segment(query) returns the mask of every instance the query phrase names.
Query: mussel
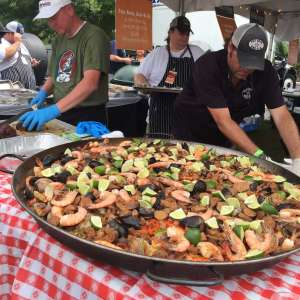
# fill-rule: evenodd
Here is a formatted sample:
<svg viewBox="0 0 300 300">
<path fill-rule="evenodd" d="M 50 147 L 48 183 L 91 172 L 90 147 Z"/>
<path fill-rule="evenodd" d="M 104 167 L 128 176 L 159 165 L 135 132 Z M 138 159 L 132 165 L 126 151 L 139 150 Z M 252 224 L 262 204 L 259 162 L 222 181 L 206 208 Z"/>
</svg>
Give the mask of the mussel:
<svg viewBox="0 0 300 300">
<path fill-rule="evenodd" d="M 102 165 L 99 161 L 95 160 L 91 160 L 88 164 L 88 166 L 94 169 L 95 168 L 98 166 Z"/>
<path fill-rule="evenodd" d="M 118 232 L 119 238 L 123 238 L 121 237 L 127 238 L 128 234 L 128 228 L 119 223 L 116 219 L 112 219 L 112 220 L 108 222 L 109 226 L 114 229 Z"/>
<path fill-rule="evenodd" d="M 141 226 L 139 220 L 136 218 L 132 216 L 128 216 L 124 217 L 121 217 L 120 219 L 122 223 L 123 224 L 127 226 L 128 227 L 132 227 L 136 229 L 140 229 Z"/>
<path fill-rule="evenodd" d="M 58 159 L 57 156 L 53 156 L 52 154 L 49 154 L 45 156 L 42 160 L 42 162 L 45 167 L 51 166 L 51 164 L 55 162 Z"/>
<path fill-rule="evenodd" d="M 56 182 L 60 182 L 65 184 L 66 183 L 69 176 L 71 176 L 71 173 L 67 171 L 63 171 L 63 172 L 56 174 L 50 177 L 51 180 Z"/>
<path fill-rule="evenodd" d="M 153 209 L 140 207 L 138 211 L 139 211 L 139 215 L 143 217 L 145 219 L 150 219 L 154 217 L 154 211 Z"/>
<path fill-rule="evenodd" d="M 192 193 L 192 195 L 199 193 L 204 192 L 206 191 L 207 187 L 205 182 L 201 180 L 199 180 L 195 183 Z"/>
<path fill-rule="evenodd" d="M 61 160 L 60 160 L 63 165 L 70 161 L 74 160 L 74 158 L 68 155 L 63 155 L 65 156 L 62 156 Z"/>
<path fill-rule="evenodd" d="M 199 216 L 191 216 L 180 220 L 180 224 L 186 227 L 194 228 L 198 228 L 201 230 L 199 231 L 204 231 L 205 227 L 205 224 L 203 219 Z"/>
</svg>

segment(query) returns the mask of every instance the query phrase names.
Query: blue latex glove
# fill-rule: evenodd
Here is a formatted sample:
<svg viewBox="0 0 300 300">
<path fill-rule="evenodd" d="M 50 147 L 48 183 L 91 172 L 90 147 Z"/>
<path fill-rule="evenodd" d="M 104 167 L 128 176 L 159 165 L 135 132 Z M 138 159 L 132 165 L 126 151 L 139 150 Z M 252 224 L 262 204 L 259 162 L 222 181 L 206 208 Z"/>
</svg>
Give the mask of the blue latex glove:
<svg viewBox="0 0 300 300">
<path fill-rule="evenodd" d="M 86 121 L 84 122 L 79 122 L 76 127 L 76 133 L 81 134 L 89 134 L 97 138 L 101 137 L 101 136 L 110 132 L 106 126 L 99 122 L 90 121 Z"/>
<path fill-rule="evenodd" d="M 40 90 L 36 96 L 31 100 L 30 104 L 31 106 L 36 105 L 39 107 L 46 99 L 48 95 L 48 94 L 44 89 L 40 89 Z"/>
<path fill-rule="evenodd" d="M 29 131 L 36 130 L 40 130 L 44 124 L 51 120 L 56 118 L 61 115 L 61 113 L 56 104 L 55 104 L 45 108 L 34 111 L 28 112 L 23 115 L 19 118 L 19 121 L 22 122 L 24 127 Z"/>
</svg>

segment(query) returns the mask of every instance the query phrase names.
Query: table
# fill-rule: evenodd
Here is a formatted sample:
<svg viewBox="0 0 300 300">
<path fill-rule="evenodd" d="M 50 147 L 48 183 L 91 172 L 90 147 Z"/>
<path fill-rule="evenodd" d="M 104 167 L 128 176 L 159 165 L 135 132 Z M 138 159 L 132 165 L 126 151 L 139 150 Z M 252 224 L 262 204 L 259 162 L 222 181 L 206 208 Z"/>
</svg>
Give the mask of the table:
<svg viewBox="0 0 300 300">
<path fill-rule="evenodd" d="M 232 299 L 236 300 L 251 299 L 292 300 L 300 298 L 300 253 L 292 255 L 272 268 L 262 270 L 251 275 L 245 275 L 225 280 L 222 286 L 208 287 L 192 287 L 162 284 L 150 280 L 145 275 L 110 266 L 100 261 L 93 260 L 66 247 L 43 231 L 30 215 L 22 208 L 14 198 L 11 191 L 11 176 L 0 172 L 0 300 L 47 299 L 78 299 L 82 300 L 111 299 L 154 299 L 161 300 L 165 299 L 174 300 L 201 299 L 208 300 L 212 299 L 221 300 Z"/>
</svg>

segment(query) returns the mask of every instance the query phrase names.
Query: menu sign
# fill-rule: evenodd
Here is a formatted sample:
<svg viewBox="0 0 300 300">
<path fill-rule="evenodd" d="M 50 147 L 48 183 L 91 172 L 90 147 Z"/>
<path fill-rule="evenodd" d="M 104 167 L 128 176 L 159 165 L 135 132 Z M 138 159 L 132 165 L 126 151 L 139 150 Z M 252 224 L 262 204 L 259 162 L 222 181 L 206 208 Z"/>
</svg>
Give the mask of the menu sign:
<svg viewBox="0 0 300 300">
<path fill-rule="evenodd" d="M 152 48 L 152 0 L 116 0 L 115 12 L 116 36 L 116 47 L 120 49 L 131 49 L 135 50 L 139 49 L 143 50 L 147 50 Z"/>
<path fill-rule="evenodd" d="M 298 54 L 299 44 L 299 40 L 297 39 L 289 42 L 288 60 L 288 63 L 292 65 L 297 64 L 298 60 Z"/>
<path fill-rule="evenodd" d="M 219 25 L 224 41 L 228 40 L 237 27 L 234 18 L 234 14 L 233 7 L 229 6 L 224 6 L 222 7 L 216 7 L 215 9 Z"/>
</svg>

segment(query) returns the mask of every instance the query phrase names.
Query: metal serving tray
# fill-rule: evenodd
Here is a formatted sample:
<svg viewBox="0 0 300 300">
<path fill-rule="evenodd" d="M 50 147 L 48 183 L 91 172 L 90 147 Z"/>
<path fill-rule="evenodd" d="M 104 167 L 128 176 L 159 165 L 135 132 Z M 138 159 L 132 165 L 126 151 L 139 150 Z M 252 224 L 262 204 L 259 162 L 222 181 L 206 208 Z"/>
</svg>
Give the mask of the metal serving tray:
<svg viewBox="0 0 300 300">
<path fill-rule="evenodd" d="M 134 86 L 133 88 L 137 90 L 146 94 L 155 93 L 173 93 L 177 94 L 181 92 L 182 90 L 182 88 L 178 87 L 173 88 L 165 87 L 160 87 L 152 86 L 154 87 L 142 86 Z"/>
<path fill-rule="evenodd" d="M 0 155 L 9 154 L 14 154 L 23 156 L 28 157 L 46 149 L 59 145 L 70 142 L 69 140 L 62 137 L 57 136 L 53 134 L 43 133 L 44 134 L 39 134 L 31 136 L 19 136 L 10 138 L 2 139 L 0 141 Z"/>
</svg>

